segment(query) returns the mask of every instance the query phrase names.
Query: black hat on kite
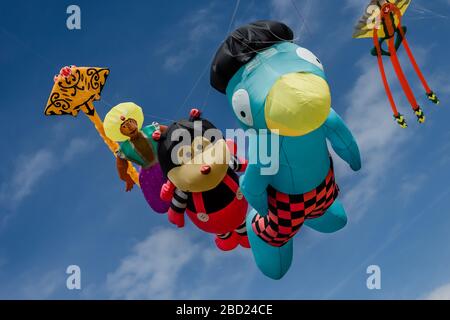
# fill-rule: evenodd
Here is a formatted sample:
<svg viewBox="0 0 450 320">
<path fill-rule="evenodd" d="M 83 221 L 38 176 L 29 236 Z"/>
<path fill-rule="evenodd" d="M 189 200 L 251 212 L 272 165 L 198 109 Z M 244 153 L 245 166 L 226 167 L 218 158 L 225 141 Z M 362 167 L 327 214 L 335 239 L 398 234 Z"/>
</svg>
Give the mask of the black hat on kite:
<svg viewBox="0 0 450 320">
<path fill-rule="evenodd" d="M 281 22 L 266 20 L 260 20 L 240 27 L 231 33 L 218 49 L 212 63 L 210 73 L 210 84 L 221 93 L 225 93 L 229 81 L 240 68 L 247 63 L 260 51 L 270 47 L 277 43 L 293 40 L 293 32 L 288 26 Z"/>
</svg>

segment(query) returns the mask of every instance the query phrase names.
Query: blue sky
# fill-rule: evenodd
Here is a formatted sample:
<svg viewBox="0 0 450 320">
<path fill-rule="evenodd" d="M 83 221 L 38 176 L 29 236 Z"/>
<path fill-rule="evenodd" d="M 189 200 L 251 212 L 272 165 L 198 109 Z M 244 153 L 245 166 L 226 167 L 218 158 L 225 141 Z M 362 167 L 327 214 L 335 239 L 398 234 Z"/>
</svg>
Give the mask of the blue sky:
<svg viewBox="0 0 450 320">
<path fill-rule="evenodd" d="M 314 52 L 322 60 L 332 89 L 333 105 L 354 132 L 362 151 L 363 170 L 352 173 L 342 161 L 337 161 L 337 175 L 343 201 L 348 211 L 349 223 L 345 229 L 333 235 L 319 234 L 305 227 L 295 239 L 295 257 L 289 273 L 279 282 L 265 278 L 255 266 L 250 251 L 241 249 L 226 254 L 217 250 L 210 236 L 200 232 L 189 223 L 182 231 L 167 223 L 166 217 L 152 212 L 138 190 L 128 193 L 116 175 L 114 159 L 85 116 L 45 118 L 43 110 L 53 83 L 53 75 L 66 64 L 109 67 L 111 71 L 100 102 L 95 105 L 102 116 L 115 104 L 131 100 L 144 107 L 147 123 L 155 120 L 165 123 L 184 116 L 192 106 L 203 109 L 207 117 L 223 129 L 238 127 L 224 96 L 209 88 L 209 64 L 215 50 L 228 32 L 236 1 L 128 1 L 47 1 L 39 4 L 34 1 L 1 2 L 0 7 L 0 114 L 2 162 L 0 168 L 0 298 L 33 299 L 185 298 L 286 299 L 385 299 L 450 298 L 450 210 L 448 205 L 450 197 L 450 126 L 449 44 L 444 38 L 450 31 L 450 0 L 414 0 L 404 20 L 409 29 L 409 41 L 428 80 L 441 99 L 441 107 L 428 103 L 418 80 L 406 62 L 404 66 L 427 117 L 426 125 L 420 126 L 416 121 L 397 85 L 393 85 L 395 96 L 410 125 L 406 131 L 398 128 L 392 119 L 374 59 L 369 53 L 371 40 L 351 40 L 352 29 L 367 0 L 294 0 L 301 14 L 296 13 L 290 0 L 257 1 L 241 0 L 230 28 L 258 19 L 279 19 L 294 28 L 298 43 Z M 67 265 L 79 264 L 82 274 L 82 290 L 68 290 L 65 285 Z M 368 290 L 366 286 L 366 267 L 372 264 L 380 265 L 382 274 L 382 290 Z M 75 3 L 81 7 L 81 30 L 66 29 L 66 7 Z M 388 73 L 393 84 L 395 80 L 389 67 Z M 401 61 L 408 61 L 401 49 Z"/>
</svg>

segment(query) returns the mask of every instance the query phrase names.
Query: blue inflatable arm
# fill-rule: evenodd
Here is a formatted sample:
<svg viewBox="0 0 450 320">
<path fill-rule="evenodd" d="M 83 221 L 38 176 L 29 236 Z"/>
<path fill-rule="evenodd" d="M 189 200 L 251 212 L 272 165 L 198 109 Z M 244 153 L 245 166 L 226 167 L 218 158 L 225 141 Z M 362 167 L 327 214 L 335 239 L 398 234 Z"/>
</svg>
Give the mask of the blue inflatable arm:
<svg viewBox="0 0 450 320">
<path fill-rule="evenodd" d="M 242 192 L 244 196 L 248 202 L 260 215 L 265 216 L 268 211 L 268 205 L 267 188 L 270 182 L 271 176 L 267 175 L 261 175 L 260 169 L 262 169 L 257 165 L 253 164 L 249 164 L 244 174 L 240 178 L 240 187 Z"/>
<path fill-rule="evenodd" d="M 361 158 L 358 146 L 351 132 L 342 119 L 332 108 L 331 111 L 324 125 L 326 132 L 326 137 L 330 142 L 334 150 L 339 156 L 341 158 L 349 164 L 353 171 L 358 171 L 361 167 Z"/>
</svg>

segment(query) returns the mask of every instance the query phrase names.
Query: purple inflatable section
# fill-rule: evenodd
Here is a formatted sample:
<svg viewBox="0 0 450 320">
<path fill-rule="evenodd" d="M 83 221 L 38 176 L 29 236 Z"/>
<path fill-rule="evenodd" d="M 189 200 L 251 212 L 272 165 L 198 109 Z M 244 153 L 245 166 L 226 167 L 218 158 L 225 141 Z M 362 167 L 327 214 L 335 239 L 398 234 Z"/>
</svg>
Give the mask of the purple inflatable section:
<svg viewBox="0 0 450 320">
<path fill-rule="evenodd" d="M 141 168 L 139 175 L 139 182 L 144 196 L 146 200 L 150 206 L 155 212 L 160 213 L 166 213 L 170 206 L 170 202 L 163 201 L 160 197 L 160 192 L 162 185 L 167 181 L 164 177 L 161 169 L 159 163 L 156 164 L 147 169 Z"/>
</svg>

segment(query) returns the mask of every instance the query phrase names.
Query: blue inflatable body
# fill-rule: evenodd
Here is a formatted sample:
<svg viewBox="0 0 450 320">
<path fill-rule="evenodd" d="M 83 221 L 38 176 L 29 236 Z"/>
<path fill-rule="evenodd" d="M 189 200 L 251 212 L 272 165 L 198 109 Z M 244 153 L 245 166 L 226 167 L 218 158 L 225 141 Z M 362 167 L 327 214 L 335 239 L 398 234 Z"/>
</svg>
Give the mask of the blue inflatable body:
<svg viewBox="0 0 450 320">
<path fill-rule="evenodd" d="M 232 76 L 225 80 L 227 98 L 243 128 L 248 129 L 256 129 L 256 135 L 267 135 L 266 139 L 256 139 L 258 144 L 250 144 L 249 155 L 250 163 L 240 182 L 242 192 L 253 208 L 247 216 L 247 229 L 252 251 L 256 262 L 261 271 L 270 278 L 279 279 L 285 275 L 291 264 L 293 252 L 293 237 L 303 223 L 320 232 L 329 233 L 337 231 L 345 226 L 347 218 L 343 207 L 337 198 L 338 188 L 334 182 L 333 165 L 327 145 L 327 139 L 336 153 L 356 171 L 362 167 L 358 146 L 350 131 L 340 117 L 331 107 L 331 99 L 324 71 L 320 60 L 309 51 L 289 41 L 284 41 L 274 27 L 288 28 L 279 22 L 261 21 L 240 28 L 230 36 L 232 41 L 246 44 L 244 54 L 251 54 L 251 59 L 240 61 L 240 67 Z M 252 159 L 257 159 L 258 149 L 265 148 L 271 153 L 271 139 L 278 139 L 279 144 L 278 155 L 279 171 L 265 175 L 262 169 L 268 166 L 259 160 L 251 164 Z M 273 40 L 270 46 L 262 45 L 256 51 L 248 49 L 250 43 L 255 43 L 257 36 L 253 35 L 252 41 L 246 41 L 245 37 L 253 33 L 242 30 L 251 30 L 256 27 L 257 31 L 264 30 L 261 43 Z M 224 59 L 219 50 L 213 63 L 211 84 L 221 92 L 217 79 Z M 232 51 L 229 38 L 222 47 L 226 46 Z M 239 52 L 233 52 L 232 58 L 238 56 Z M 266 133 L 257 129 L 267 129 Z"/>
</svg>

